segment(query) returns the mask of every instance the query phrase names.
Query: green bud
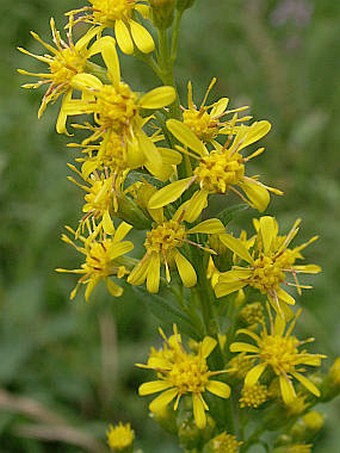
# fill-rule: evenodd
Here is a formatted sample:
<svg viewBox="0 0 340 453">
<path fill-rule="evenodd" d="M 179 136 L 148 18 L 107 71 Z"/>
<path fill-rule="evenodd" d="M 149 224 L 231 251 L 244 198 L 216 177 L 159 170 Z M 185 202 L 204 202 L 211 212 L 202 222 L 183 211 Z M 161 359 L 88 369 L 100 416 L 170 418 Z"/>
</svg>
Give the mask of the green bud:
<svg viewBox="0 0 340 453">
<path fill-rule="evenodd" d="M 322 402 L 326 402 L 331 400 L 340 394 L 340 357 L 338 357 L 333 363 L 330 369 L 328 375 L 324 379 L 321 386 L 322 392 Z"/>
<path fill-rule="evenodd" d="M 324 419 L 323 415 L 316 411 L 310 411 L 297 421 L 293 426 L 290 433 L 294 441 L 308 441 L 312 439 L 322 428 L 324 423 Z"/>
<path fill-rule="evenodd" d="M 158 29 L 165 29 L 169 28 L 172 24 L 174 19 L 174 11 L 176 4 L 176 0 L 149 0 L 151 8 L 152 14 L 152 21 Z"/>
<path fill-rule="evenodd" d="M 140 230 L 150 229 L 151 225 L 151 221 L 143 212 L 133 200 L 129 198 L 122 194 L 118 196 L 118 212 L 112 214 L 120 218 L 134 227 L 135 229 Z"/>
<path fill-rule="evenodd" d="M 192 7 L 195 1 L 196 0 L 177 0 L 177 4 L 176 6 L 177 10 L 182 11 L 183 11 Z"/>
<path fill-rule="evenodd" d="M 176 434 L 177 432 L 176 418 L 176 414 L 174 410 L 168 406 L 166 406 L 160 411 L 151 413 L 151 416 L 163 429 L 171 434 Z"/>
</svg>

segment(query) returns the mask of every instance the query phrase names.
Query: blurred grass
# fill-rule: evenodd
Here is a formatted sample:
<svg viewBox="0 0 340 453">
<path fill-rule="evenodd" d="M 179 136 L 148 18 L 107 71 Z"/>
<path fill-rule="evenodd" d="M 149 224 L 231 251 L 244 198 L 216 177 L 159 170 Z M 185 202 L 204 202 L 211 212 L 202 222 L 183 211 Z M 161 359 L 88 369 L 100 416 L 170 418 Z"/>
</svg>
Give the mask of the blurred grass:
<svg viewBox="0 0 340 453">
<path fill-rule="evenodd" d="M 0 32 L 0 147 L 0 223 L 0 385 L 7 395 L 32 398 L 63 419 L 64 423 L 88 434 L 104 439 L 107 423 L 130 419 L 146 452 L 174 452 L 179 451 L 146 415 L 146 402 L 135 396 L 138 384 L 146 376 L 132 364 L 145 360 L 149 345 L 155 342 L 157 324 L 142 297 L 129 288 L 123 300 L 111 300 L 100 288 L 93 303 L 87 306 L 79 296 L 73 304 L 67 300 L 73 278 L 59 276 L 52 270 L 58 266 L 77 266 L 77 257 L 58 240 L 64 224 L 76 224 L 80 210 L 80 193 L 66 181 L 66 162 L 74 156 L 65 146 L 66 140 L 53 132 L 57 108 L 50 108 L 39 122 L 35 117 L 41 93 L 30 93 L 18 88 L 25 80 L 15 72 L 16 68 L 37 69 L 35 63 L 15 50 L 17 45 L 37 50 L 37 46 L 29 36 L 31 28 L 47 38 L 48 20 L 52 14 L 60 24 L 64 10 L 81 6 L 82 2 L 39 0 L 31 1 L 17 0 L 15 7 L 8 2 L 3 5 Z M 262 174 L 266 182 L 285 189 L 285 197 L 273 201 L 269 209 L 287 229 L 297 216 L 303 218 L 302 237 L 307 238 L 316 233 L 322 238 L 307 251 L 309 259 L 322 265 L 324 273 L 313 279 L 314 289 L 304 293 L 301 303 L 305 308 L 303 334 L 317 337 L 317 348 L 333 358 L 339 351 L 338 295 L 340 291 L 340 238 L 338 233 L 340 222 L 340 161 L 338 157 L 340 91 L 338 80 L 340 62 L 338 32 L 340 4 L 331 0 L 292 2 L 304 8 L 289 9 L 290 0 L 209 0 L 197 0 L 195 7 L 186 14 L 183 21 L 177 75 L 181 92 L 185 98 L 187 80 L 193 80 L 196 100 L 198 104 L 212 76 L 219 78 L 213 97 L 230 96 L 233 107 L 248 104 L 255 118 L 269 118 L 273 124 L 273 130 L 267 140 L 267 151 L 251 169 Z M 26 433 L 33 417 L 11 406 L 4 405 L 0 395 L 0 451 L 13 453 L 74 452 L 83 450 L 54 438 L 47 442 Z M 338 402 L 325 409 L 328 425 L 316 452 L 336 452 L 340 441 L 337 425 L 340 413 Z M 123 57 L 123 73 L 139 91 L 156 85 L 157 81 L 142 64 Z"/>
</svg>

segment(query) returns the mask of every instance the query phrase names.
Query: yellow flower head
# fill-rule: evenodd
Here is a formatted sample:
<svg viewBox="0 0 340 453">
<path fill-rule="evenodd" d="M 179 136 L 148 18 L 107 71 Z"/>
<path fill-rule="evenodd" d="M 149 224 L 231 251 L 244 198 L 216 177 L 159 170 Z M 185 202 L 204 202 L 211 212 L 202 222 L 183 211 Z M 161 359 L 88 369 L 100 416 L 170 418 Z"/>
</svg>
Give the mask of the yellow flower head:
<svg viewBox="0 0 340 453">
<path fill-rule="evenodd" d="M 162 155 L 154 143 L 154 139 L 147 136 L 142 129 L 152 116 L 143 119 L 140 114 L 141 109 L 152 110 L 162 108 L 172 103 L 176 96 L 174 88 L 169 86 L 158 87 L 143 95 L 138 95 L 125 83 L 120 80 L 120 66 L 114 40 L 111 36 L 104 36 L 98 45 L 108 70 L 107 74 L 110 84 L 103 84 L 99 78 L 90 74 L 79 74 L 73 78 L 73 86 L 82 93 L 81 99 L 70 99 L 65 106 L 65 112 L 67 116 L 83 114 L 94 114 L 95 127 L 90 128 L 92 132 L 92 137 L 86 139 L 86 144 L 93 142 L 102 137 L 106 146 L 108 140 L 114 139 L 113 133 L 121 137 L 120 149 L 123 147 L 129 168 L 134 168 L 145 165 L 150 172 L 154 174 L 162 168 Z M 175 156 L 175 161 L 178 162 L 178 152 L 167 152 L 166 157 L 170 154 Z"/>
<path fill-rule="evenodd" d="M 154 293 L 159 292 L 161 264 L 165 265 L 165 274 L 167 282 L 171 281 L 170 267 L 174 264 L 185 287 L 191 287 L 195 285 L 197 281 L 196 271 L 188 259 L 181 253 L 180 249 L 185 245 L 193 245 L 203 249 L 209 252 L 213 251 L 193 242 L 188 239 L 188 235 L 199 233 L 211 234 L 224 230 L 223 224 L 217 219 L 209 219 L 198 224 L 191 228 L 187 229 L 183 221 L 183 215 L 184 211 L 182 204 L 171 220 L 164 220 L 163 214 L 158 223 L 152 230 L 147 233 L 146 239 L 144 245 L 146 249 L 145 255 L 137 265 L 131 272 L 128 278 L 128 282 L 134 285 L 141 285 L 146 281 L 146 285 L 149 292 Z"/>
<path fill-rule="evenodd" d="M 220 134 L 228 135 L 236 133 L 239 123 L 249 120 L 251 117 L 238 118 L 236 113 L 247 109 L 247 107 L 243 107 L 231 110 L 226 110 L 230 99 L 226 98 L 222 98 L 211 105 L 205 105 L 210 92 L 216 82 L 216 78 L 213 78 L 207 90 L 201 105 L 197 108 L 193 101 L 192 85 L 190 81 L 188 84 L 188 108 L 183 110 L 183 123 L 190 128 L 197 137 L 204 142 L 210 142 Z M 234 114 L 233 118 L 230 121 L 222 120 L 223 117 L 232 113 Z"/>
<path fill-rule="evenodd" d="M 135 12 L 139 13 L 146 19 L 149 13 L 149 9 L 145 1 L 135 0 L 88 0 L 93 5 L 69 12 L 68 15 L 72 14 L 85 12 L 87 14 L 81 17 L 77 20 L 87 22 L 103 28 L 114 28 L 115 37 L 121 50 L 127 54 L 132 54 L 136 45 L 138 50 L 144 53 L 149 53 L 153 51 L 155 46 L 152 36 L 145 27 L 133 19 Z"/>
<path fill-rule="evenodd" d="M 311 238 L 308 242 L 291 249 L 289 245 L 299 231 L 300 220 L 296 221 L 291 230 L 286 236 L 279 236 L 278 231 L 278 224 L 274 217 L 265 216 L 254 220 L 256 232 L 255 240 L 247 243 L 226 234 L 220 236 L 221 241 L 236 254 L 240 261 L 247 264 L 234 266 L 230 271 L 220 274 L 218 282 L 214 287 L 217 297 L 221 297 L 243 288 L 248 285 L 267 295 L 269 301 L 276 311 L 280 313 L 288 313 L 286 304 L 291 305 L 295 304 L 294 298 L 281 287 L 282 282 L 290 286 L 295 286 L 300 294 L 302 288 L 310 288 L 310 286 L 301 286 L 296 278 L 299 273 L 307 273 L 314 274 L 320 272 L 320 267 L 316 265 L 299 265 L 294 263 L 302 258 L 301 251 L 317 239 L 317 236 Z M 286 273 L 292 275 L 294 282 L 286 282 Z"/>
<path fill-rule="evenodd" d="M 214 453 L 239 453 L 239 447 L 243 442 L 238 442 L 236 436 L 223 432 L 216 436 L 208 442 L 209 447 L 208 451 Z"/>
<path fill-rule="evenodd" d="M 65 234 L 62 235 L 62 240 L 71 245 L 78 251 L 85 255 L 85 260 L 79 269 L 68 270 L 60 268 L 56 269 L 59 272 L 73 273 L 82 275 L 78 281 L 76 286 L 71 293 L 71 300 L 75 297 L 77 291 L 80 285 L 86 285 L 85 296 L 87 302 L 93 290 L 100 281 L 104 280 L 110 294 L 116 297 L 121 296 L 123 289 L 109 278 L 115 276 L 121 279 L 126 272 L 125 265 L 127 262 L 123 255 L 131 251 L 134 247 L 132 242 L 123 240 L 132 227 L 125 223 L 121 223 L 111 236 L 108 235 L 101 229 L 94 225 L 93 231 L 88 221 L 86 225 L 89 231 L 88 237 L 80 235 L 69 227 L 66 227 L 69 232 L 82 242 L 83 246 L 79 246 L 74 242 Z"/>
<path fill-rule="evenodd" d="M 186 221 L 195 221 L 207 205 L 208 195 L 213 194 L 225 194 L 231 191 L 235 193 L 251 206 L 261 211 L 265 210 L 270 200 L 269 192 L 281 194 L 279 190 L 268 187 L 259 182 L 257 177 L 249 177 L 245 175 L 245 164 L 249 160 L 263 152 L 264 148 L 259 149 L 245 158 L 240 152 L 246 147 L 257 141 L 269 132 L 271 126 L 268 121 L 256 122 L 249 126 L 240 125 L 234 137 L 229 136 L 224 145 L 214 142 L 214 149 L 209 151 L 187 125 L 175 119 L 171 119 L 166 122 L 169 131 L 187 148 L 177 147 L 182 152 L 190 156 L 196 164 L 192 176 L 176 181 L 160 189 L 150 200 L 149 207 L 155 209 L 166 205 L 177 200 L 187 189 L 195 184 L 197 189 L 186 208 Z M 242 190 L 241 193 L 236 187 Z"/>
<path fill-rule="evenodd" d="M 50 23 L 52 38 L 54 46 L 42 40 L 38 34 L 31 32 L 32 36 L 50 52 L 50 54 L 36 55 L 20 47 L 20 51 L 48 65 L 48 72 L 44 73 L 32 73 L 21 69 L 17 70 L 22 74 L 39 78 L 38 82 L 22 85 L 26 88 L 38 88 L 44 85 L 48 85 L 38 112 L 39 119 L 49 103 L 54 103 L 61 95 L 65 95 L 62 104 L 59 114 L 56 127 L 59 133 L 65 133 L 66 117 L 64 111 L 64 105 L 72 96 L 73 86 L 72 82 L 75 75 L 85 72 L 88 59 L 101 51 L 100 46 L 98 46 L 100 39 L 96 41 L 96 46 L 89 46 L 90 41 L 98 34 L 98 30 L 92 28 L 74 44 L 72 35 L 73 25 L 73 16 L 71 16 L 66 41 L 62 39 L 60 33 L 56 28 L 55 23 L 52 17 Z"/>
<path fill-rule="evenodd" d="M 139 394 L 142 396 L 163 392 L 152 401 L 149 407 L 151 412 L 158 412 L 165 406 L 175 399 L 174 410 L 177 410 L 180 399 L 183 395 L 191 395 L 193 407 L 193 412 L 195 423 L 199 429 L 203 429 L 206 425 L 206 413 L 208 407 L 203 397 L 203 393 L 207 391 L 222 398 L 228 398 L 230 394 L 230 387 L 225 383 L 210 378 L 219 374 L 227 372 L 226 370 L 218 371 L 210 371 L 207 363 L 207 359 L 217 344 L 216 340 L 207 336 L 203 340 L 198 346 L 196 353 L 187 352 L 183 345 L 181 336 L 177 331 L 176 326 L 174 326 L 174 335 L 168 338 L 166 338 L 162 330 L 160 332 L 164 340 L 163 348 L 159 351 L 152 350 L 147 365 L 137 365 L 146 368 L 156 370 L 158 379 L 153 381 L 142 384 L 139 388 Z"/>
<path fill-rule="evenodd" d="M 251 386 L 244 386 L 241 392 L 241 398 L 239 399 L 240 407 L 243 408 L 248 407 L 257 408 L 261 405 L 268 400 L 269 394 L 267 387 L 258 383 Z"/>
<path fill-rule="evenodd" d="M 256 385 L 266 369 L 268 369 L 278 378 L 282 397 L 285 404 L 288 405 L 295 401 L 296 395 L 292 380 L 295 379 L 314 395 L 320 397 L 320 391 L 311 381 L 302 374 L 306 371 L 305 366 L 310 366 L 317 367 L 321 365 L 321 359 L 325 357 L 324 355 L 307 353 L 306 350 L 299 351 L 299 347 L 307 342 L 314 341 L 311 338 L 305 341 L 301 341 L 291 334 L 296 322 L 297 318 L 301 312 L 301 310 L 286 331 L 286 322 L 278 315 L 276 315 L 275 324 L 271 318 L 271 328 L 269 333 L 264 323 L 260 336 L 249 329 L 240 329 L 237 333 L 246 335 L 254 341 L 256 345 L 243 342 L 233 342 L 230 347 L 231 352 L 247 354 L 242 358 L 251 360 L 256 359 L 256 364 L 251 370 L 247 372 L 245 379 L 245 386 L 252 386 Z"/>
<path fill-rule="evenodd" d="M 264 321 L 264 316 L 262 304 L 258 302 L 253 302 L 255 303 L 250 303 L 245 305 L 245 307 L 241 310 L 240 315 L 241 319 L 249 326 L 255 326 L 259 323 Z"/>
<path fill-rule="evenodd" d="M 130 423 L 124 424 L 120 422 L 115 426 L 109 425 L 109 429 L 107 432 L 107 442 L 111 450 L 118 452 L 125 450 L 129 447 L 133 445 L 135 437 L 134 431 L 131 428 Z"/>
</svg>

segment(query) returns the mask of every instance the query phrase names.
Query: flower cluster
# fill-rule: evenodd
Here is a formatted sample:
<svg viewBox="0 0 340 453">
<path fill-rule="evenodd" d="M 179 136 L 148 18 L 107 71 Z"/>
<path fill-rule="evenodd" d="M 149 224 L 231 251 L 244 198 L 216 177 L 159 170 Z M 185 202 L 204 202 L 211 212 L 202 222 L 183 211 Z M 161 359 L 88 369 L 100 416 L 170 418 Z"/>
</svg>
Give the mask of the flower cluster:
<svg viewBox="0 0 340 453">
<path fill-rule="evenodd" d="M 303 346 L 313 340 L 300 341 L 293 332 L 300 312 L 294 313 L 295 293 L 312 286 L 299 283 L 299 274 L 317 274 L 321 268 L 314 264 L 300 264 L 302 253 L 318 236 L 297 246 L 292 244 L 299 230 L 300 220 L 296 221 L 288 233 L 282 236 L 277 218 L 265 214 L 272 195 L 282 195 L 281 190 L 264 183 L 258 174 L 252 174 L 251 163 L 265 151 L 260 141 L 271 131 L 271 122 L 244 114 L 247 106 L 231 107 L 227 97 L 209 101 L 216 79 L 212 79 L 200 104 L 195 105 L 193 83 L 187 84 L 187 100 L 181 105 L 174 78 L 173 67 L 177 51 L 179 26 L 183 13 L 193 5 L 194 0 L 89 0 L 89 5 L 68 12 L 65 39 L 51 18 L 52 43 L 45 42 L 35 32 L 31 34 L 49 53 L 38 56 L 22 48 L 18 49 L 45 65 L 45 69 L 35 73 L 20 69 L 20 73 L 38 79 L 22 86 L 35 89 L 46 87 L 38 113 L 39 118 L 48 105 L 60 102 L 56 131 L 73 138 L 67 145 L 78 150 L 75 160 L 67 165 L 72 172 L 68 179 L 83 191 L 83 205 L 78 224 L 73 229 L 68 225 L 61 239 L 82 255 L 82 263 L 75 269 L 57 268 L 58 272 L 77 274 L 78 280 L 70 295 L 72 300 L 84 284 L 86 301 L 95 295 L 96 286 L 103 281 L 112 297 L 121 297 L 128 284 L 145 296 L 144 285 L 151 299 L 160 301 L 162 326 L 173 326 L 173 334 L 168 337 L 161 328 L 162 346 L 151 350 L 146 364 L 137 366 L 154 372 L 157 378 L 139 385 L 139 395 L 144 396 L 158 394 L 148 406 L 154 418 L 170 432 L 177 433 L 181 444 L 187 451 L 231 453 L 251 448 L 265 429 L 277 430 L 277 419 L 282 419 L 280 430 L 288 440 L 285 446 L 280 436 L 273 444 L 274 451 L 309 451 L 311 436 L 289 431 L 297 417 L 306 415 L 320 397 L 328 398 L 340 390 L 334 369 L 326 381 L 331 391 L 327 392 L 316 375 L 308 372 L 320 367 L 324 355 L 308 352 Z M 147 92 L 132 87 L 122 75 L 122 53 L 144 60 L 163 83 Z M 134 433 L 129 425 L 120 424 L 108 430 L 108 444 L 113 451 L 133 452 Z M 251 237 L 244 230 L 237 238 L 228 224 L 244 208 L 252 213 L 255 232 Z M 265 410 L 266 418 L 257 417 L 245 428 L 254 411 Z"/>
</svg>

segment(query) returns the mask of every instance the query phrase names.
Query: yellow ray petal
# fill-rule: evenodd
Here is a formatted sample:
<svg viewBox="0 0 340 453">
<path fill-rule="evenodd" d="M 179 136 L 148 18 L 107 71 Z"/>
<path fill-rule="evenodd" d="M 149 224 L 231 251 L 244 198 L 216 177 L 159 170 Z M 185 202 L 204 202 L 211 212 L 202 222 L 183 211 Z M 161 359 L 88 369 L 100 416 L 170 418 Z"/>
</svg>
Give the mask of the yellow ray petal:
<svg viewBox="0 0 340 453">
<path fill-rule="evenodd" d="M 185 287 L 190 287 L 188 288 L 195 286 L 197 282 L 197 276 L 195 270 L 190 262 L 178 251 L 176 253 L 175 251 L 174 259 L 181 279 Z"/>
<path fill-rule="evenodd" d="M 208 154 L 208 153 L 204 145 L 198 138 L 191 130 L 188 126 L 179 121 L 175 119 L 169 119 L 166 123 L 167 127 L 172 134 L 183 144 L 191 149 L 195 152 L 200 156 L 204 156 Z"/>
<path fill-rule="evenodd" d="M 252 386 L 256 384 L 260 378 L 266 368 L 267 365 L 264 363 L 260 363 L 251 369 L 247 374 L 244 383 L 245 386 Z"/>
<path fill-rule="evenodd" d="M 247 262 L 251 264 L 253 263 L 253 259 L 250 254 L 248 250 L 241 240 L 238 239 L 228 234 L 222 234 L 221 236 L 220 234 L 220 239 L 224 245 L 234 252 L 234 253 Z"/>
<path fill-rule="evenodd" d="M 165 381 L 159 380 L 154 380 L 156 381 L 152 381 L 144 383 L 139 387 L 138 392 L 140 396 L 144 396 L 166 390 L 173 386 L 172 385 L 172 384 Z"/>
<path fill-rule="evenodd" d="M 129 23 L 132 37 L 135 43 L 137 48 L 143 53 L 148 53 L 152 52 L 155 48 L 155 44 L 153 39 L 151 35 L 145 27 L 138 23 L 130 19 Z"/>
<path fill-rule="evenodd" d="M 226 383 L 218 381 L 212 380 L 210 380 L 206 386 L 206 389 L 210 392 L 222 398 L 229 398 L 231 391 L 230 387 Z"/>
<path fill-rule="evenodd" d="M 125 24 L 122 20 L 117 20 L 115 23 L 115 36 L 118 44 L 120 48 L 125 54 L 129 55 L 133 53 L 134 51 L 134 45 L 129 30 Z"/>
<path fill-rule="evenodd" d="M 177 396 L 178 392 L 176 388 L 173 388 L 166 391 L 161 394 L 150 403 L 149 408 L 151 412 L 158 412 L 165 408 L 173 399 Z"/>
<path fill-rule="evenodd" d="M 294 402 L 296 395 L 294 387 L 291 381 L 284 375 L 280 375 L 279 378 L 281 392 L 284 403 L 288 405 Z"/>
<path fill-rule="evenodd" d="M 147 290 L 151 293 L 156 293 L 159 291 L 160 279 L 160 255 L 157 253 L 152 253 L 150 259 L 146 280 L 146 284 Z"/>
<path fill-rule="evenodd" d="M 191 184 L 192 180 L 192 176 L 175 182 L 168 185 L 162 188 L 153 195 L 150 199 L 148 206 L 151 209 L 156 209 L 164 206 L 173 202 L 179 198 Z"/>
<path fill-rule="evenodd" d="M 192 396 L 193 406 L 193 411 L 194 419 L 196 424 L 199 429 L 204 429 L 206 425 L 206 422 L 205 407 L 200 394 L 198 395 L 194 393 Z"/>
<path fill-rule="evenodd" d="M 212 218 L 199 223 L 199 224 L 188 230 L 188 233 L 197 233 L 214 234 L 218 234 L 225 233 L 225 228 L 223 224 L 219 219 L 213 218 Z"/>
<path fill-rule="evenodd" d="M 162 86 L 154 89 L 150 91 L 141 97 L 139 101 L 139 105 L 141 108 L 152 109 L 158 109 L 164 107 L 173 103 L 176 97 L 176 93 L 173 87 L 169 86 Z"/>
</svg>

